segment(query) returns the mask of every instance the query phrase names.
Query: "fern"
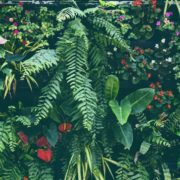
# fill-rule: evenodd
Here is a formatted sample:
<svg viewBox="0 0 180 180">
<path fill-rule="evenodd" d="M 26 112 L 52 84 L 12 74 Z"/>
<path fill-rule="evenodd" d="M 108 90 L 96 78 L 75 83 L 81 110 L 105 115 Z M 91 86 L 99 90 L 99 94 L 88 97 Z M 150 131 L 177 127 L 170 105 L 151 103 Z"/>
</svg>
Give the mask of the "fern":
<svg viewBox="0 0 180 180">
<path fill-rule="evenodd" d="M 120 48 L 122 48 L 129 52 L 131 52 L 131 50 L 129 46 L 128 46 L 126 41 L 123 38 L 118 28 L 116 27 L 111 23 L 107 21 L 102 18 L 95 17 L 92 22 L 94 26 L 100 28 L 100 29 L 104 29 L 106 31 L 106 35 L 100 34 L 101 38 L 106 39 L 105 41 L 107 42 L 109 41 L 108 45 L 109 44 L 112 44 Z"/>
<path fill-rule="evenodd" d="M 165 163 L 163 164 L 162 165 L 163 174 L 164 176 L 164 180 L 171 180 L 172 178 L 171 179 L 171 174 L 169 169 L 167 165 Z"/>
<path fill-rule="evenodd" d="M 57 17 L 57 20 L 60 22 L 67 20 L 76 18 L 77 17 L 81 17 L 81 18 L 86 16 L 84 12 L 77 8 L 71 7 L 67 7 L 69 8 L 63 8 L 65 9 L 61 10 Z"/>
<path fill-rule="evenodd" d="M 30 87 L 31 87 L 30 83 L 31 81 L 35 83 L 37 83 L 36 82 L 32 75 L 39 73 L 39 72 L 47 70 L 55 66 L 56 67 L 59 59 L 56 55 L 55 51 L 53 50 L 45 49 L 41 49 L 43 50 L 40 50 L 34 55 L 29 59 L 21 63 L 20 62 L 21 74 L 22 74 L 21 79 L 26 79 Z"/>
<path fill-rule="evenodd" d="M 27 127 L 30 127 L 31 126 L 31 122 L 29 118 L 25 116 L 16 116 L 12 119 L 16 122 L 19 122 L 23 125 Z"/>
<path fill-rule="evenodd" d="M 0 172 L 0 180 L 13 180 L 11 179 L 16 180 L 22 180 L 22 176 L 20 171 L 18 167 L 14 166 L 10 167 L 4 167 L 1 172 L 1 169 Z"/>
<path fill-rule="evenodd" d="M 155 130 L 149 138 L 149 141 L 152 143 L 154 143 L 161 146 L 170 147 L 171 145 L 168 140 L 163 137 L 162 136 L 160 132 L 155 132 Z"/>
<path fill-rule="evenodd" d="M 13 125 L 11 121 L 10 120 L 6 120 L 6 122 L 0 122 L 0 152 L 3 152 L 5 149 L 7 145 L 9 147 L 11 151 L 14 151 L 17 144 L 17 142 L 16 133 Z"/>
<path fill-rule="evenodd" d="M 119 158 L 119 167 L 117 171 L 116 172 L 117 176 L 116 174 L 116 179 L 119 180 L 149 180 L 149 175 L 147 171 L 144 166 L 143 166 L 141 162 L 137 162 L 137 164 L 134 163 L 132 157 L 131 157 L 127 154 L 121 154 Z"/>
<path fill-rule="evenodd" d="M 88 67 L 88 50 L 89 46 L 88 42 L 86 29 L 82 24 L 79 19 L 77 19 L 69 23 L 69 28 L 65 33 L 58 43 L 58 47 L 57 50 L 59 54 L 63 54 L 64 62 L 66 63 L 67 71 L 67 75 L 66 79 L 71 89 L 74 96 L 74 100 L 78 103 L 77 107 L 80 111 L 83 117 L 83 124 L 86 129 L 91 130 L 94 119 L 95 118 L 97 103 L 96 93 L 94 92 L 92 88 L 91 81 L 89 78 Z"/>
<path fill-rule="evenodd" d="M 48 166 L 41 163 L 36 162 L 32 162 L 28 164 L 28 176 L 30 180 L 53 180 L 54 178 L 53 179 L 53 174 L 52 169 Z"/>
<path fill-rule="evenodd" d="M 35 114 L 36 119 L 35 124 L 37 124 L 43 119 L 47 118 L 51 109 L 53 108 L 53 104 L 57 98 L 61 93 L 60 84 L 63 79 L 63 75 L 61 67 L 59 67 L 56 72 L 55 74 L 49 82 L 48 85 L 43 88 L 42 87 L 41 96 L 39 98 L 38 104 L 33 110 L 33 111 Z"/>
</svg>

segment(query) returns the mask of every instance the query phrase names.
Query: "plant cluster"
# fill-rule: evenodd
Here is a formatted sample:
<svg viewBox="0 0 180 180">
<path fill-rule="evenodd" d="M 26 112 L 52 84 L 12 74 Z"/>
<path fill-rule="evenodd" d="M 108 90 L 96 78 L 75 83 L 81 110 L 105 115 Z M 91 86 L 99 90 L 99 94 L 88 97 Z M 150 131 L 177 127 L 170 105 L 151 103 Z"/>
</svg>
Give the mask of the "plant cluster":
<svg viewBox="0 0 180 180">
<path fill-rule="evenodd" d="M 98 7 L 81 10 L 75 2 L 70 6 L 59 11 L 51 10 L 46 7 L 38 7 L 34 10 L 30 10 L 21 2 L 16 6 L 6 6 L 1 8 L 0 23 L 1 27 L 0 32 L 0 180 L 86 180 L 90 179 L 101 180 L 111 179 L 120 180 L 149 180 L 154 179 L 158 180 L 167 179 L 178 180 L 180 176 L 179 172 L 180 168 L 179 145 L 180 128 L 179 73 L 179 27 L 176 19 L 168 22 L 173 28 L 161 26 L 160 18 L 164 22 L 166 18 L 172 17 L 172 13 L 163 18 L 154 0 L 147 1 L 151 4 L 145 5 L 139 0 L 134 0 L 131 7 L 122 7 L 111 2 L 101 1 Z M 167 32 L 169 37 L 164 37 Z M 156 38 L 160 33 L 160 38 Z M 145 47 L 143 43 L 148 43 Z"/>
</svg>

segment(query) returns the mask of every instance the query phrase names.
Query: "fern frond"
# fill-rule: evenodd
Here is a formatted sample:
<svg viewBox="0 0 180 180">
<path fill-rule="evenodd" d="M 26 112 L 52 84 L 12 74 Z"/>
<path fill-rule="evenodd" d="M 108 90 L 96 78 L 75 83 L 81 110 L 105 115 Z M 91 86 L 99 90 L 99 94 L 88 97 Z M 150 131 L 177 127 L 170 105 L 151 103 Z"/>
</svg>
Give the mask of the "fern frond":
<svg viewBox="0 0 180 180">
<path fill-rule="evenodd" d="M 95 17 L 92 22 L 94 26 L 105 30 L 106 34 L 103 38 L 107 40 L 105 41 L 109 41 L 109 44 L 115 45 L 116 47 L 125 49 L 126 51 L 131 52 L 131 49 L 127 43 L 123 38 L 118 28 L 111 23 L 102 18 Z M 102 36 L 104 34 L 101 34 L 101 38 Z"/>
<path fill-rule="evenodd" d="M 77 108 L 78 108 L 83 117 L 83 124 L 86 129 L 90 130 L 92 129 L 92 125 L 95 117 L 97 104 L 97 99 L 96 94 L 93 90 L 89 76 L 88 58 L 88 54 L 89 44 L 88 42 L 86 28 L 84 27 L 79 19 L 77 19 L 68 24 L 69 29 L 65 32 L 65 33 L 58 43 L 58 47 L 57 50 L 59 54 L 63 54 L 64 61 L 66 65 L 67 69 L 67 75 L 66 79 L 68 84 L 69 84 L 71 90 L 75 101 L 78 102 Z"/>
<path fill-rule="evenodd" d="M 31 126 L 31 122 L 29 118 L 25 116 L 17 116 L 13 118 L 15 122 L 19 122 L 23 125 L 29 127 Z"/>
<path fill-rule="evenodd" d="M 119 158 L 119 167 L 117 171 L 116 172 L 117 176 L 116 174 L 116 179 L 119 180 L 128 180 L 126 179 L 133 180 L 149 180 L 149 175 L 147 171 L 144 166 L 143 166 L 141 162 L 137 162 L 137 164 L 134 163 L 132 157 L 129 156 L 131 155 L 125 154 L 121 154 Z"/>
<path fill-rule="evenodd" d="M 60 22 L 67 20 L 77 18 L 75 17 L 80 17 L 82 18 L 86 16 L 84 12 L 77 8 L 71 7 L 67 7 L 69 8 L 63 8 L 65 9 L 61 10 L 57 16 L 57 20 Z"/>
<path fill-rule="evenodd" d="M 0 152 L 3 152 L 5 149 L 7 145 L 9 147 L 11 151 L 14 151 L 16 146 L 17 146 L 17 139 L 15 130 L 13 125 L 11 121 L 10 120 L 6 120 L 6 122 L 0 122 Z"/>
<path fill-rule="evenodd" d="M 33 110 L 33 111 L 35 114 L 36 119 L 35 123 L 36 125 L 43 119 L 47 118 L 51 109 L 53 108 L 53 104 L 57 98 L 61 93 L 61 89 L 60 86 L 61 82 L 63 79 L 63 75 L 61 67 L 59 67 L 56 71 L 55 75 L 52 78 L 47 85 L 43 88 L 42 88 L 41 92 L 41 96 L 39 97 L 38 104 Z"/>
<path fill-rule="evenodd" d="M 97 105 L 97 99 L 96 94 L 92 89 L 90 82 L 88 79 L 84 79 L 84 83 L 79 87 L 75 93 L 74 99 L 78 102 L 78 108 L 82 114 L 83 116 L 83 124 L 86 129 L 91 130 L 92 128 L 93 123 L 95 118 Z"/>
<path fill-rule="evenodd" d="M 36 83 L 33 77 L 33 75 L 34 75 L 42 71 L 44 71 L 57 66 L 57 63 L 59 59 L 56 55 L 56 54 L 55 50 L 45 49 L 41 49 L 43 50 L 40 50 L 34 55 L 29 59 L 25 61 L 20 63 L 20 69 L 22 76 L 21 74 L 21 79 L 25 79 L 29 82 L 33 82 Z"/>
<path fill-rule="evenodd" d="M 53 174 L 52 169 L 48 166 L 44 164 L 36 162 L 32 162 L 28 164 L 28 175 L 29 179 L 34 180 L 53 180 L 54 178 L 53 179 Z"/>
</svg>

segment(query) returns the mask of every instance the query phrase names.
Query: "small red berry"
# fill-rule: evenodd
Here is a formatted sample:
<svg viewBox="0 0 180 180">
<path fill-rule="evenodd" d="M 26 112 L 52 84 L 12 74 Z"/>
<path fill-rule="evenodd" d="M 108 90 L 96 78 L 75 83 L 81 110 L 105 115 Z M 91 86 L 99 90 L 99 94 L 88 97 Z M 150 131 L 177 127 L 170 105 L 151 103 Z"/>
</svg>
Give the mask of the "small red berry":
<svg viewBox="0 0 180 180">
<path fill-rule="evenodd" d="M 158 94 L 158 95 L 162 97 L 163 95 L 164 97 L 164 91 L 161 90 Z"/>
<path fill-rule="evenodd" d="M 122 65 L 125 65 L 126 63 L 125 59 L 122 59 L 121 62 Z"/>
<path fill-rule="evenodd" d="M 170 97 L 174 96 L 173 95 L 172 91 L 167 91 L 167 95 Z"/>
<path fill-rule="evenodd" d="M 168 109 L 171 109 L 171 105 L 169 103 L 167 106 Z"/>
<path fill-rule="evenodd" d="M 150 74 L 149 72 L 147 75 L 148 78 L 151 78 L 152 76 L 151 72 Z"/>
<path fill-rule="evenodd" d="M 156 94 L 154 97 L 154 100 L 158 100 L 158 96 Z"/>
<path fill-rule="evenodd" d="M 151 88 L 155 88 L 155 84 L 152 83 L 148 86 Z"/>
<path fill-rule="evenodd" d="M 151 104 L 150 106 L 149 104 L 146 108 L 149 110 L 153 109 L 152 108 Z"/>
</svg>

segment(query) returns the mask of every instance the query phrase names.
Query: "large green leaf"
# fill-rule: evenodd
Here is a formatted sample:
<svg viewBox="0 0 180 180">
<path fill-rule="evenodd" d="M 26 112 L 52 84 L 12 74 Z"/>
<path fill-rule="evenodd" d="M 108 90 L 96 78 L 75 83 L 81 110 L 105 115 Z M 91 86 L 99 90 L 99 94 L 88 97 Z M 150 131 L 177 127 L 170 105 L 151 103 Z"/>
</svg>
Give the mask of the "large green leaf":
<svg viewBox="0 0 180 180">
<path fill-rule="evenodd" d="M 44 130 L 44 135 L 45 135 L 47 139 L 51 146 L 52 145 L 54 147 L 58 141 L 58 132 L 57 127 L 55 123 L 51 123 L 49 128 Z"/>
<path fill-rule="evenodd" d="M 130 101 L 132 108 L 132 112 L 130 113 L 134 114 L 139 113 L 145 110 L 146 106 L 150 104 L 153 99 L 155 93 L 154 89 L 150 88 L 142 88 L 144 89 L 140 89 L 134 92 L 127 96 L 126 97 L 125 99 L 127 99 Z"/>
<path fill-rule="evenodd" d="M 117 123 L 117 124 L 114 125 L 113 128 L 114 135 L 117 141 L 117 142 L 122 143 L 125 147 L 126 149 L 130 149 L 132 145 L 133 141 L 133 131 L 131 125 L 128 123 L 127 123 L 124 125 L 123 126 Z"/>
<path fill-rule="evenodd" d="M 131 105 L 129 101 L 130 100 L 124 99 L 121 101 L 120 107 L 117 101 L 116 100 L 112 100 L 109 102 L 109 106 L 110 106 L 117 119 L 121 125 L 124 125 L 126 123 L 131 112 Z"/>
<path fill-rule="evenodd" d="M 109 75 L 107 78 L 105 85 L 105 96 L 107 100 L 111 100 L 116 98 L 118 94 L 119 90 L 119 80 L 117 76 L 113 75 Z"/>
</svg>

